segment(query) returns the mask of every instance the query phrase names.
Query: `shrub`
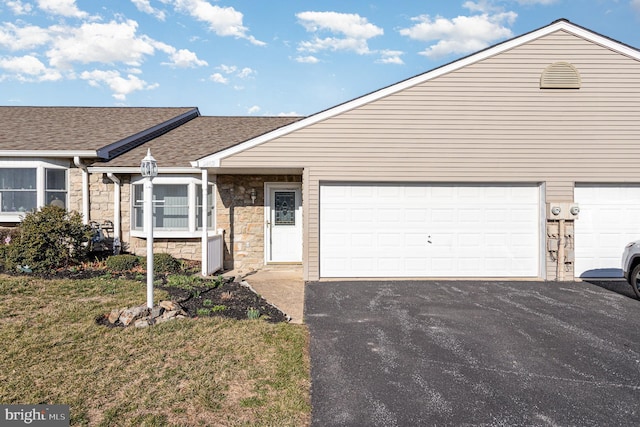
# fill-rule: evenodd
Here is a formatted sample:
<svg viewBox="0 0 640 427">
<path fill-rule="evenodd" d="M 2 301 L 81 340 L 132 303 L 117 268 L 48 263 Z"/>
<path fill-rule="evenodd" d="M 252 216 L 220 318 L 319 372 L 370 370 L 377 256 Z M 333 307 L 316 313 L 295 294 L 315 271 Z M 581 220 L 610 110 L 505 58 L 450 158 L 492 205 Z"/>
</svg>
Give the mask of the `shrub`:
<svg viewBox="0 0 640 427">
<path fill-rule="evenodd" d="M 106 259 L 106 266 L 109 271 L 119 272 L 132 270 L 140 265 L 140 260 L 137 256 L 129 254 L 120 254 L 111 256 Z"/>
<path fill-rule="evenodd" d="M 76 212 L 68 212 L 62 208 L 54 206 L 45 206 L 39 210 L 27 214 L 19 226 L 19 234 L 12 239 L 8 246 L 6 261 L 6 267 L 12 269 L 23 266 L 28 266 L 33 272 L 44 273 L 59 268 L 66 268 L 85 259 L 88 251 L 88 243 L 92 234 L 91 227 L 82 223 L 81 215 Z"/>
<path fill-rule="evenodd" d="M 181 265 L 179 261 L 170 254 L 166 253 L 154 253 L 154 273 L 176 273 L 180 271 Z M 141 259 L 141 263 L 142 267 L 146 270 L 146 257 Z"/>
</svg>

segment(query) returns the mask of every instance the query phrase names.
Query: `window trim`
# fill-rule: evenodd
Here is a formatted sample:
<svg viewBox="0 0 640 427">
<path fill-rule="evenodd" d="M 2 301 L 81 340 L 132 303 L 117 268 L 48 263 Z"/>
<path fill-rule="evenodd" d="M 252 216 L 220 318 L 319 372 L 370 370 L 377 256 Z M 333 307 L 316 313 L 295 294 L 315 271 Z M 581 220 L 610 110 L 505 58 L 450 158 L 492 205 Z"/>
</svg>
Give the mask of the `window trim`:
<svg viewBox="0 0 640 427">
<path fill-rule="evenodd" d="M 24 160 L 24 159 L 15 158 L 13 159 L 4 159 L 0 160 L 0 169 L 36 169 L 36 209 L 40 209 L 46 205 L 46 196 L 47 192 L 46 185 L 46 169 L 52 169 L 65 170 L 65 185 L 66 189 L 65 202 L 65 206 L 69 207 L 69 198 L 70 190 L 69 185 L 70 181 L 69 166 L 68 162 L 51 160 L 37 159 Z M 29 211 L 21 212 L 6 212 L 0 211 L 0 222 L 9 223 L 16 223 L 21 222 Z"/>
<path fill-rule="evenodd" d="M 154 238 L 198 238 L 202 237 L 202 228 L 197 228 L 197 216 L 202 208 L 197 206 L 197 197 L 198 195 L 197 186 L 202 185 L 202 181 L 201 177 L 187 176 L 158 176 L 153 179 L 153 185 L 187 185 L 188 201 L 188 230 L 169 230 L 154 228 L 153 234 Z M 144 184 L 145 178 L 139 175 L 131 178 L 130 193 L 130 236 L 145 239 L 147 236 L 145 230 L 135 229 L 135 186 Z M 209 209 L 213 218 L 215 218 L 215 198 Z M 208 181 L 209 191 L 213 194 L 215 187 L 215 182 Z M 205 221 L 209 218 L 202 218 Z M 203 203 L 207 203 L 206 199 Z"/>
</svg>

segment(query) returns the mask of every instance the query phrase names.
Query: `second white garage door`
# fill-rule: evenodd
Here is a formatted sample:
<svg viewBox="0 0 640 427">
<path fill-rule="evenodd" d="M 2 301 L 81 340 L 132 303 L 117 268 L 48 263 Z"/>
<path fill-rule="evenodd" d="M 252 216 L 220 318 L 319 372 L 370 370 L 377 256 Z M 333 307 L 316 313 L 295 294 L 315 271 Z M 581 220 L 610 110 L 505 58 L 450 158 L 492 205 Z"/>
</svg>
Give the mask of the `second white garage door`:
<svg viewBox="0 0 640 427">
<path fill-rule="evenodd" d="M 320 190 L 320 276 L 325 277 L 539 277 L 540 191 L 539 186 L 497 185 L 349 184 L 322 184 Z"/>
<path fill-rule="evenodd" d="M 575 222 L 575 277 L 622 277 L 621 261 L 622 253 L 626 244 L 634 240 L 640 239 L 640 186 L 634 185 L 595 185 L 577 184 L 574 190 L 574 199 L 580 206 L 579 218 Z"/>
</svg>

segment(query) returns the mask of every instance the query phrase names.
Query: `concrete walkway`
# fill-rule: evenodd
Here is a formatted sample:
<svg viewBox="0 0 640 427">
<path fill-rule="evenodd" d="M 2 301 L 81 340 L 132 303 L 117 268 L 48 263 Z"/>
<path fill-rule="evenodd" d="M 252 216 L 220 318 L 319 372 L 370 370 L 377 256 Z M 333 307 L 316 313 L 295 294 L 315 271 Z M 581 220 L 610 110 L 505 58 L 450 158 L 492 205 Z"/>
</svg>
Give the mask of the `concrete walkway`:
<svg viewBox="0 0 640 427">
<path fill-rule="evenodd" d="M 304 296 L 304 283 L 302 279 L 302 265 L 268 265 L 256 271 L 239 276 L 237 280 L 241 279 L 245 281 L 259 294 L 291 318 L 291 323 L 302 324 L 303 320 Z"/>
</svg>

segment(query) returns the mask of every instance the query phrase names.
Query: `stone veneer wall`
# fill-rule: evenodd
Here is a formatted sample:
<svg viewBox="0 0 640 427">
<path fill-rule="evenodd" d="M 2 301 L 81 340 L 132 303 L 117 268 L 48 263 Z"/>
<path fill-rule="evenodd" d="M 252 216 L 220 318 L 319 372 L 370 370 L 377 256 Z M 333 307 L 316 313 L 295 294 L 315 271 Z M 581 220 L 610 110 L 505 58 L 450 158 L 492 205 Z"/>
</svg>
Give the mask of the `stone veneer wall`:
<svg viewBox="0 0 640 427">
<path fill-rule="evenodd" d="M 70 168 L 68 171 L 69 191 L 68 196 L 68 200 L 69 204 L 68 209 L 70 211 L 76 211 L 82 214 L 82 173 L 81 169 L 75 168 Z"/>
<path fill-rule="evenodd" d="M 244 273 L 264 266 L 264 182 L 301 182 L 301 176 L 291 175 L 283 176 L 261 175 L 217 175 L 216 207 L 217 229 L 224 229 L 224 270 L 230 270 L 234 269 Z M 250 195 L 251 189 L 256 189 L 257 199 L 252 203 Z"/>
<path fill-rule="evenodd" d="M 218 175 L 216 189 L 216 228 L 225 230 L 224 270 L 250 271 L 264 266 L 264 182 L 301 182 L 301 176 L 292 175 L 282 176 L 260 175 Z M 89 220 L 98 222 L 113 221 L 114 183 L 100 174 L 91 174 L 89 181 L 91 199 Z M 117 175 L 121 182 L 121 239 L 123 243 L 123 251 L 142 256 L 146 256 L 146 240 L 130 236 L 131 202 L 131 181 L 129 176 Z M 169 253 L 178 258 L 201 260 L 202 251 L 200 238 L 179 239 L 163 239 L 155 238 L 153 251 Z M 70 183 L 69 208 L 82 213 L 82 173 L 80 169 L 70 169 Z M 250 191 L 253 187 L 258 195 L 254 205 L 251 200 Z M 113 237 L 112 233 L 107 233 L 107 237 Z"/>
</svg>

